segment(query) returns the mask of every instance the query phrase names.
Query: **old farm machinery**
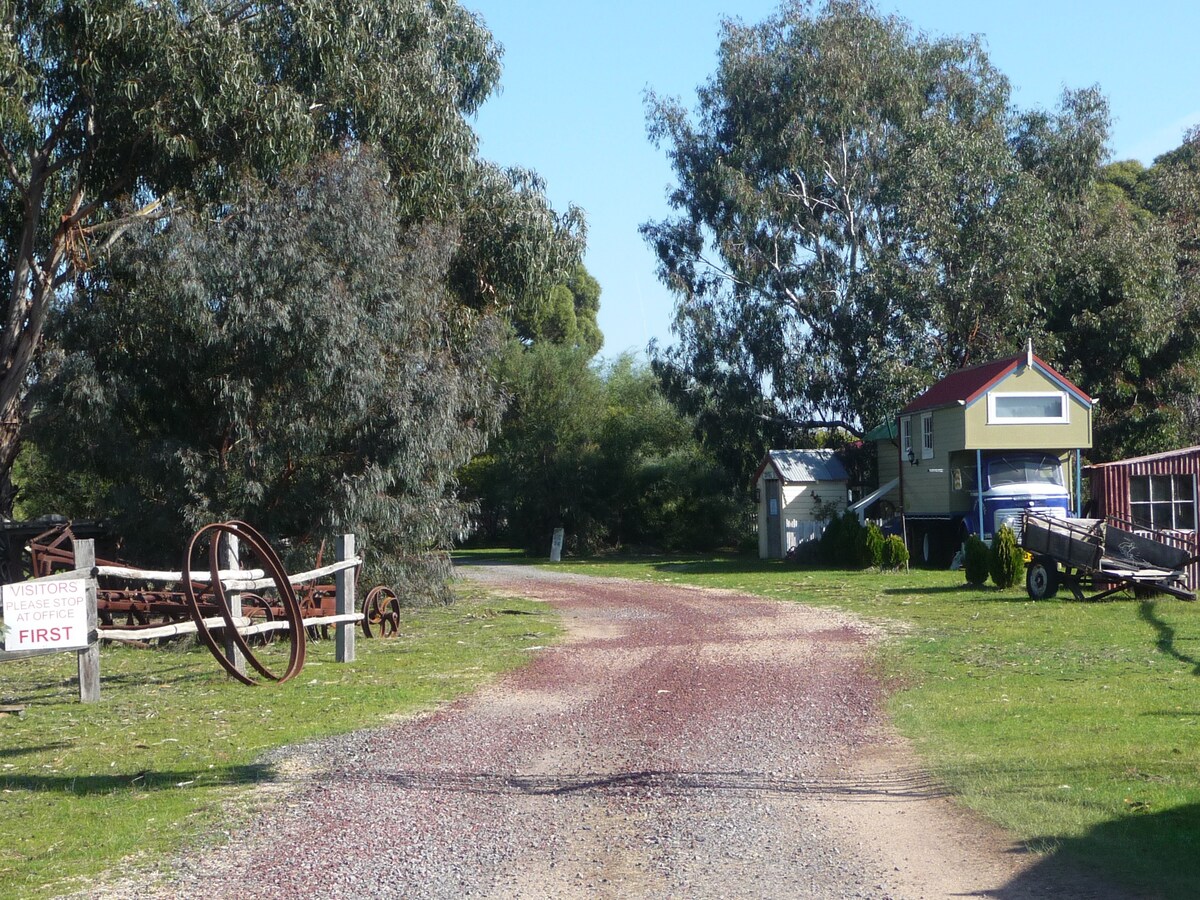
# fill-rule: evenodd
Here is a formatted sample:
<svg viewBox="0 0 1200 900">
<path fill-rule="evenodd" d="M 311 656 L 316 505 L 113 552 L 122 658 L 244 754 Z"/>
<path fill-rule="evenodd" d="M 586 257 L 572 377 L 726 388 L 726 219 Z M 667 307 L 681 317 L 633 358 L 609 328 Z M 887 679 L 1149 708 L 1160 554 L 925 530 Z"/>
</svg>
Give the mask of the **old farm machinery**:
<svg viewBox="0 0 1200 900">
<path fill-rule="evenodd" d="M 1026 512 L 1023 519 L 1022 546 L 1033 557 L 1027 567 L 1026 590 L 1033 600 L 1054 597 L 1060 586 L 1065 586 L 1077 600 L 1102 600 L 1122 591 L 1132 589 L 1137 592 L 1160 592 L 1185 600 L 1196 600 L 1196 593 L 1187 581 L 1187 568 L 1200 560 L 1200 552 L 1194 537 L 1158 532 L 1121 520 L 1059 518 Z"/>
<path fill-rule="evenodd" d="M 399 632 L 400 601 L 390 587 L 381 585 L 368 592 L 360 612 L 338 608 L 338 578 L 352 577 L 361 566 L 362 559 L 354 556 L 322 567 L 323 545 L 314 570 L 290 576 L 264 536 L 245 523 L 234 521 L 207 525 L 190 539 L 180 573 L 138 569 L 114 560 L 96 559 L 98 635 L 101 639 L 143 642 L 194 632 L 232 676 L 246 683 L 255 683 L 244 673 L 247 665 L 268 680 L 283 681 L 294 676 L 304 664 L 306 638 L 328 637 L 329 627 L 360 622 L 366 637 L 386 637 Z M 58 525 L 29 541 L 32 576 L 44 577 L 76 568 L 70 525 Z M 282 675 L 267 670 L 253 649 L 270 641 L 278 630 L 291 636 L 290 658 Z M 242 568 L 241 555 L 254 559 L 255 568 Z"/>
</svg>

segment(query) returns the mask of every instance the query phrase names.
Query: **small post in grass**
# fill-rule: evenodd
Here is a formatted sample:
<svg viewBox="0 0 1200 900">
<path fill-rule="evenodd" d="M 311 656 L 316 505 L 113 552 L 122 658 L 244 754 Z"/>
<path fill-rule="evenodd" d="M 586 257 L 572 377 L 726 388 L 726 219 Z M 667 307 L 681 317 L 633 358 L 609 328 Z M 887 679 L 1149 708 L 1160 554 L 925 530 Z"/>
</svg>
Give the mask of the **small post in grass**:
<svg viewBox="0 0 1200 900">
<path fill-rule="evenodd" d="M 98 623 L 97 606 L 97 580 L 93 574 L 85 580 L 88 646 L 78 651 L 77 658 L 77 667 L 81 703 L 99 702 L 100 697 L 100 656 L 97 632 Z M 94 539 L 74 540 L 73 545 L 76 567 L 89 569 L 95 566 Z"/>
<path fill-rule="evenodd" d="M 239 540 L 235 535 L 214 535 L 213 540 L 222 541 L 219 559 L 220 568 L 235 571 L 241 570 Z M 246 674 L 246 665 L 245 658 L 237 644 L 232 629 L 226 629 L 223 638 L 225 654 L 239 673 Z M 239 591 L 227 594 L 231 614 L 236 619 L 242 616 L 242 599 Z"/>
<path fill-rule="evenodd" d="M 338 615 L 354 614 L 355 610 L 355 568 L 346 568 L 335 573 L 336 603 L 336 611 Z M 355 661 L 356 622 L 339 622 L 336 626 L 336 640 L 335 657 L 336 661 L 346 663 Z M 353 534 L 345 534 L 338 537 L 336 544 L 337 562 L 345 561 L 355 556 L 355 538 Z"/>
</svg>

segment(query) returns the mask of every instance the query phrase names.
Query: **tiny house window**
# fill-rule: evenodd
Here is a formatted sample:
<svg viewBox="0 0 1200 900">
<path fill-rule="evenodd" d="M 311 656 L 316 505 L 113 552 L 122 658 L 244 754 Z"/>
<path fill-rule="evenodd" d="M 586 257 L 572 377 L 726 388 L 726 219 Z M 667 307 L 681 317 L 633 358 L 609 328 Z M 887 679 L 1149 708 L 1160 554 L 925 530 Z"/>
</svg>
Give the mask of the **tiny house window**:
<svg viewBox="0 0 1200 900">
<path fill-rule="evenodd" d="M 1069 424 L 1069 408 L 1066 392 L 1030 392 L 1028 393 L 989 393 L 988 398 L 988 424 Z"/>
<path fill-rule="evenodd" d="M 934 438 L 932 414 L 924 414 L 921 419 L 922 425 L 922 458 L 927 459 L 934 457 Z"/>
<path fill-rule="evenodd" d="M 901 432 L 901 452 L 903 457 L 907 460 L 912 454 L 911 425 L 911 418 L 903 418 L 900 420 Z"/>
<path fill-rule="evenodd" d="M 1159 530 L 1196 531 L 1196 503 L 1195 480 L 1192 475 L 1169 475 L 1130 476 L 1130 499 L 1131 517 L 1136 524 Z"/>
</svg>

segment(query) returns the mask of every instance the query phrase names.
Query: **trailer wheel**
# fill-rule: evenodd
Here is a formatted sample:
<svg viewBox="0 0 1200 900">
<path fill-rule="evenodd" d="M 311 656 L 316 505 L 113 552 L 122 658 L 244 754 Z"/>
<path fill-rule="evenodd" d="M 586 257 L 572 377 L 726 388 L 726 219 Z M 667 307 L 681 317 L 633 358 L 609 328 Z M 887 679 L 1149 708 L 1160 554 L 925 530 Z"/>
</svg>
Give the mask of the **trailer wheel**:
<svg viewBox="0 0 1200 900">
<path fill-rule="evenodd" d="M 1051 599 L 1057 594 L 1059 586 L 1059 575 L 1056 562 L 1045 558 L 1037 558 L 1027 566 L 1026 586 L 1029 597 L 1034 600 Z"/>
</svg>

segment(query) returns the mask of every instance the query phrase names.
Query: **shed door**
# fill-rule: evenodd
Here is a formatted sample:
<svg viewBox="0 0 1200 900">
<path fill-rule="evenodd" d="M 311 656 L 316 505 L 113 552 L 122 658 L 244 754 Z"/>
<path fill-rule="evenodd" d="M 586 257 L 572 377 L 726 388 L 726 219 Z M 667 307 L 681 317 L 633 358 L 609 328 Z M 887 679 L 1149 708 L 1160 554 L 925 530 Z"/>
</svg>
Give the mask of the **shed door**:
<svg viewBox="0 0 1200 900">
<path fill-rule="evenodd" d="M 764 481 L 767 507 L 767 552 L 768 558 L 783 558 L 781 519 L 781 492 L 780 481 L 773 479 Z"/>
</svg>

